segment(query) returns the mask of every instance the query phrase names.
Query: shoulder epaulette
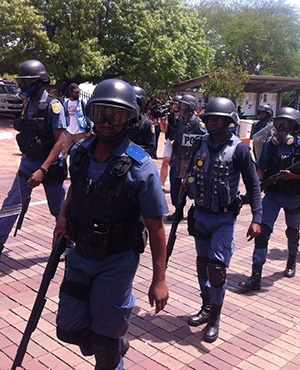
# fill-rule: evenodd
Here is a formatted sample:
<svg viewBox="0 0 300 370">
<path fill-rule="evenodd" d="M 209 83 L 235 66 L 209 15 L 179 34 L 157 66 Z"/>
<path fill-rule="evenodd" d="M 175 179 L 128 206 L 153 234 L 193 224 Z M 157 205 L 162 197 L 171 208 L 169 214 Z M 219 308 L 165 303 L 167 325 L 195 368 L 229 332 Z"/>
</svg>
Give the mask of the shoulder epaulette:
<svg viewBox="0 0 300 370">
<path fill-rule="evenodd" d="M 139 146 L 135 144 L 130 144 L 127 148 L 125 152 L 127 155 L 136 161 L 140 164 L 141 164 L 143 159 L 148 156 L 149 156 L 147 152 Z"/>
</svg>

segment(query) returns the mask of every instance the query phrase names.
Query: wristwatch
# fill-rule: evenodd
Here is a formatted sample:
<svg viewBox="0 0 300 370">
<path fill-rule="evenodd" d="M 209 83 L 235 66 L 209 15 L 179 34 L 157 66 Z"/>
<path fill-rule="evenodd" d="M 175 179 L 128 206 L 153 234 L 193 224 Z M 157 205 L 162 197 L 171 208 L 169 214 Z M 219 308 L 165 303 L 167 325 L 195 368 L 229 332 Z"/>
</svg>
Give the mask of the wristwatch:
<svg viewBox="0 0 300 370">
<path fill-rule="evenodd" d="M 48 171 L 48 169 L 45 169 L 45 168 L 41 166 L 39 169 L 43 172 L 44 176 L 47 175 Z"/>
</svg>

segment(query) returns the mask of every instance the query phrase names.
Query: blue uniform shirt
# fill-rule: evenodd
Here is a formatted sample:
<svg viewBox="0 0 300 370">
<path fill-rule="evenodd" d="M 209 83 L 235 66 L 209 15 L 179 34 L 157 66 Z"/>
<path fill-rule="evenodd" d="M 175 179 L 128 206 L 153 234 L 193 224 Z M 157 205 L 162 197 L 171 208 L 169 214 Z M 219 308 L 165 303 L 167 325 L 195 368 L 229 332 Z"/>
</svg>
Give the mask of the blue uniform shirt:
<svg viewBox="0 0 300 370">
<path fill-rule="evenodd" d="M 159 174 L 155 164 L 147 153 L 145 151 L 145 155 L 140 164 L 135 160 L 132 160 L 132 164 L 126 175 L 126 182 L 134 190 L 140 206 L 142 216 L 145 218 L 153 218 L 161 216 L 164 214 L 168 213 L 168 208 L 164 194 L 161 187 Z M 127 148 L 130 144 L 130 140 L 127 136 L 116 148 L 114 148 L 109 156 L 104 162 L 100 163 L 94 159 L 90 152 L 91 159 L 88 170 L 88 175 L 91 184 L 98 180 L 111 160 L 124 154 Z M 72 149 L 71 154 L 71 161 L 72 159 Z"/>
</svg>

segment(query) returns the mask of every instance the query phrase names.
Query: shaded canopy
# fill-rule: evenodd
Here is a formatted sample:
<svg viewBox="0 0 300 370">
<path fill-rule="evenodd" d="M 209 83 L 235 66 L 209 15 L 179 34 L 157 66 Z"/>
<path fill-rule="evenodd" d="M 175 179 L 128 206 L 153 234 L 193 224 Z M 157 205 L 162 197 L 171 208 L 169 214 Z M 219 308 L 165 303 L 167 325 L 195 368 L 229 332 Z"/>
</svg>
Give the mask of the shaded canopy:
<svg viewBox="0 0 300 370">
<path fill-rule="evenodd" d="M 245 84 L 245 92 L 251 92 L 260 94 L 268 92 L 276 92 L 280 93 L 290 91 L 296 91 L 300 92 L 300 78 L 293 77 L 273 76 L 250 75 L 248 80 Z M 174 92 L 182 91 L 190 89 L 196 89 L 200 88 L 203 83 L 207 81 L 211 77 L 215 74 L 205 74 L 205 75 L 188 80 L 175 84 L 171 85 L 170 90 Z"/>
</svg>

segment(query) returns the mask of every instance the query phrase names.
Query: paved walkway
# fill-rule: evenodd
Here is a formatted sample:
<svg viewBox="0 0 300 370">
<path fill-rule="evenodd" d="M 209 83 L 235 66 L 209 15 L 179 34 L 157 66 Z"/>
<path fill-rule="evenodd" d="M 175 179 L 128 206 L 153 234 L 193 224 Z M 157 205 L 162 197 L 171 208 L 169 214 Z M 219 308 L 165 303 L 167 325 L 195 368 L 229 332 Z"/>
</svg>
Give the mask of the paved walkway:
<svg viewBox="0 0 300 370">
<path fill-rule="evenodd" d="M 268 260 L 264 268 L 262 290 L 256 293 L 241 294 L 238 289 L 238 281 L 250 272 L 253 243 L 247 242 L 245 236 L 250 220 L 249 206 L 244 206 L 238 220 L 235 240 L 236 248 L 228 274 L 228 289 L 223 310 L 219 338 L 216 342 L 209 344 L 203 341 L 203 327 L 193 328 L 187 325 L 188 316 L 198 311 L 200 302 L 195 267 L 195 255 L 193 239 L 187 235 L 185 218 L 179 225 L 176 244 L 167 272 L 170 295 L 168 305 L 162 313 L 155 315 L 148 302 L 147 293 L 152 274 L 149 247 L 141 257 L 141 264 L 134 283 L 134 293 L 137 298 L 128 335 L 131 346 L 125 358 L 125 370 L 195 369 L 199 370 L 214 369 L 225 370 L 232 369 L 253 370 L 262 369 L 275 370 L 280 369 L 289 370 L 300 369 L 300 273 L 293 279 L 283 278 L 287 255 L 284 220 L 281 213 L 271 239 Z M 14 238 L 11 232 L 0 262 L 0 370 L 7 370 L 11 367 L 36 295 L 49 254 L 54 221 L 49 213 L 42 188 L 36 188 L 33 193 L 32 200 L 22 228 Z M 93 357 L 82 357 L 75 346 L 60 342 L 55 335 L 55 321 L 58 298 L 58 291 L 65 265 L 61 262 L 47 293 L 47 301 L 36 329 L 32 335 L 23 363 L 23 368 L 27 370 L 66 369 L 92 370 L 94 363 Z M 13 179 L 20 159 L 19 151 L 14 139 L 15 134 L 11 122 L 0 119 L 0 201 L 1 205 Z M 162 136 L 158 153 L 161 159 L 163 145 Z M 169 234 L 171 224 L 166 221 L 166 233 Z M 160 159 L 155 161 L 159 169 L 161 163 Z M 170 205 L 170 198 L 168 193 L 166 197 Z"/>
</svg>

